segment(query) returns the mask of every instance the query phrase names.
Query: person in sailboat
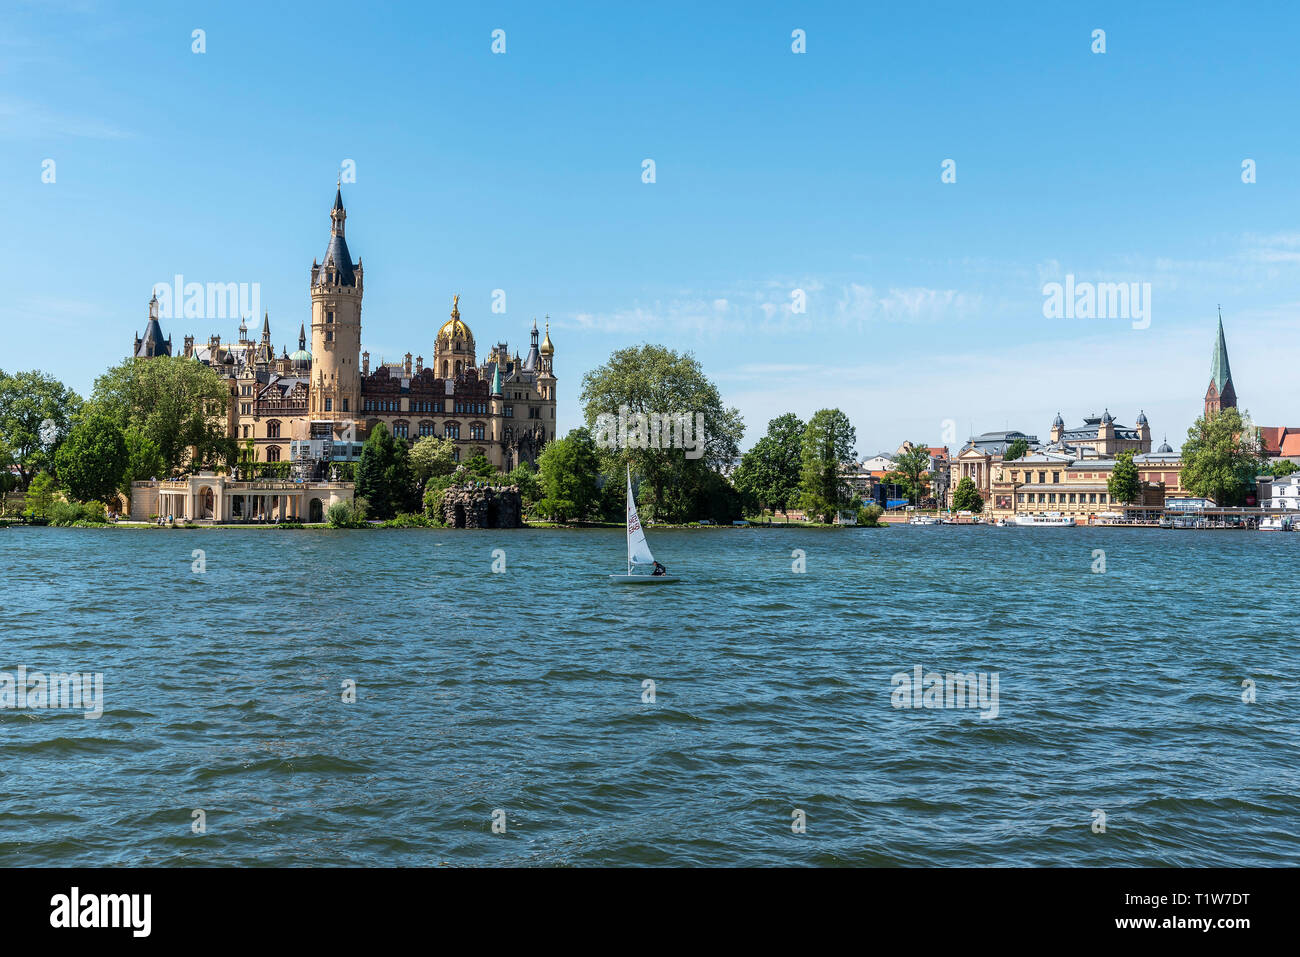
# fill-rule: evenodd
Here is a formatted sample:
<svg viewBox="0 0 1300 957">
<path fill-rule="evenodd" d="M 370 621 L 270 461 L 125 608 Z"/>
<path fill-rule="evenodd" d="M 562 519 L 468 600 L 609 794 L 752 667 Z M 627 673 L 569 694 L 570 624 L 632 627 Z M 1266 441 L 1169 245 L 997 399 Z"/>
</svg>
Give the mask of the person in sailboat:
<svg viewBox="0 0 1300 957">
<path fill-rule="evenodd" d="M 654 567 L 652 573 L 653 576 L 662 576 L 666 575 L 666 566 L 656 560 L 654 563 Z"/>
</svg>

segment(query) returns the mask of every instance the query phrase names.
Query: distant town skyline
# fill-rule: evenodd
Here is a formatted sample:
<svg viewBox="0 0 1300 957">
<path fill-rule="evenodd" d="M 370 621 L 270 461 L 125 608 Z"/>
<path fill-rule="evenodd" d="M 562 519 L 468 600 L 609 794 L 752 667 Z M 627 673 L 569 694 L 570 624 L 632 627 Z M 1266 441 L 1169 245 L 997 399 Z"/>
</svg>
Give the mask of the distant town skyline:
<svg viewBox="0 0 1300 957">
<path fill-rule="evenodd" d="M 44 368 L 84 394 L 145 323 L 151 288 L 179 274 L 198 282 L 257 283 L 278 352 L 310 318 L 309 266 L 321 251 L 322 212 L 343 173 L 352 252 L 366 264 L 365 345 L 377 362 L 432 343 L 456 296 L 478 338 L 526 350 L 518 331 L 548 314 L 557 351 L 559 433 L 581 424 L 581 377 L 616 349 L 648 340 L 693 353 L 746 420 L 748 448 L 776 415 L 839 406 L 853 421 L 862 457 L 911 441 L 940 445 L 951 421 L 957 448 L 969 435 L 1010 428 L 1044 436 L 1058 411 L 1069 424 L 1105 410 L 1128 425 L 1144 410 L 1155 438 L 1179 447 L 1203 404 L 1221 303 L 1239 403 L 1259 426 L 1294 421 L 1295 392 L 1283 350 L 1300 329 L 1299 139 L 1286 119 L 1295 70 L 1288 30 L 1262 31 L 1233 11 L 1187 10 L 1178 18 L 1112 5 L 1078 11 L 846 10 L 824 5 L 735 16 L 669 3 L 646 10 L 410 9 L 399 17 L 340 4 L 240 10 L 59 3 L 17 6 L 0 44 L 0 173 L 5 183 L 3 369 Z M 1044 289 L 1069 277 L 1088 283 L 1149 283 L 1149 324 L 1116 318 L 1047 318 Z M 165 334 L 234 337 L 239 319 L 164 320 Z M 505 53 L 493 53 L 493 30 L 504 30 Z M 804 31 L 806 53 L 792 52 L 794 30 Z"/>
</svg>

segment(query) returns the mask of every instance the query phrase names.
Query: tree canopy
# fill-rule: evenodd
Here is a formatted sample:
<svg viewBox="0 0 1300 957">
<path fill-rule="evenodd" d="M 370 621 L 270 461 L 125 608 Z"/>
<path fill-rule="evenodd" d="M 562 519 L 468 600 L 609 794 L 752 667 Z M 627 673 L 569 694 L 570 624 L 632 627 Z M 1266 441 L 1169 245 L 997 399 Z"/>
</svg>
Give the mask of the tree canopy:
<svg viewBox="0 0 1300 957">
<path fill-rule="evenodd" d="M 228 437 L 229 387 L 210 366 L 182 356 L 160 356 L 145 360 L 127 359 L 96 379 L 93 398 L 103 411 L 114 419 L 124 433 L 134 429 L 157 448 L 165 470 L 171 472 L 212 466 L 219 463 L 232 464 L 236 453 L 236 442 Z"/>
<path fill-rule="evenodd" d="M 1115 462 L 1107 481 L 1108 493 L 1111 501 L 1127 504 L 1135 502 L 1140 494 L 1139 472 L 1133 460 L 1134 452 L 1130 450 L 1117 454 Z"/>
<path fill-rule="evenodd" d="M 539 471 L 538 480 L 543 496 L 535 505 L 541 514 L 561 522 L 588 517 L 597 503 L 599 491 L 600 462 L 595 441 L 585 428 L 571 430 L 568 435 L 547 444 L 538 460 Z"/>
<path fill-rule="evenodd" d="M 82 405 L 81 398 L 57 379 L 37 370 L 9 374 L 0 369 L 0 446 L 4 447 L 10 461 L 17 467 L 22 484 L 25 489 L 37 472 L 52 468 L 54 452 L 71 427 L 71 421 Z"/>
<path fill-rule="evenodd" d="M 1010 461 L 1017 460 L 1024 457 L 1028 451 L 1028 443 L 1026 439 L 1022 438 L 1017 438 L 1008 446 L 1003 458 L 1004 461 Z"/>
<path fill-rule="evenodd" d="M 983 500 L 974 482 L 970 477 L 966 476 L 962 478 L 954 489 L 952 506 L 955 511 L 969 511 L 979 514 L 983 508 Z"/>
<path fill-rule="evenodd" d="M 370 517 L 384 520 L 393 518 L 397 513 L 418 510 L 420 499 L 409 460 L 407 445 L 392 435 L 382 421 L 372 428 L 363 447 L 356 471 L 356 495 L 366 498 Z"/>
<path fill-rule="evenodd" d="M 828 523 L 832 520 L 836 511 L 850 505 L 853 500 L 852 488 L 843 476 L 842 466 L 855 458 L 856 431 L 845 414 L 838 409 L 822 409 L 815 413 L 805 427 L 801 448 L 800 505 L 806 512 L 819 515 Z"/>
<path fill-rule="evenodd" d="M 1207 420 L 1203 415 L 1190 427 L 1181 452 L 1183 464 L 1181 484 L 1196 496 L 1209 498 L 1221 505 L 1238 505 L 1244 501 L 1247 490 L 1262 466 L 1253 443 L 1245 437 L 1254 433 L 1247 419 L 1235 407 L 1219 410 Z"/>
<path fill-rule="evenodd" d="M 705 473 L 717 471 L 734 461 L 745 428 L 739 410 L 725 406 L 718 389 L 705 375 L 700 364 L 691 353 L 679 353 L 662 346 L 646 344 L 614 351 L 607 362 L 584 375 L 581 396 L 588 433 L 595 439 L 600 415 L 619 416 L 621 408 L 629 415 L 689 415 L 693 424 L 697 413 L 703 416 L 700 456 L 690 458 L 682 448 L 599 448 L 601 467 L 608 484 L 623 482 L 628 465 L 649 489 L 642 504 L 651 515 L 663 521 L 693 518 L 701 509 L 701 503 L 687 492 L 712 484 Z"/>
<path fill-rule="evenodd" d="M 894 468 L 887 477 L 892 482 L 899 485 L 903 490 L 911 504 L 915 505 L 927 495 L 930 460 L 928 449 L 922 443 L 909 443 L 909 447 L 895 459 Z"/>
<path fill-rule="evenodd" d="M 93 405 L 88 413 L 79 417 L 56 454 L 56 470 L 59 481 L 73 499 L 85 502 L 110 500 L 121 486 L 130 464 L 130 454 L 122 431 L 112 417 Z"/>
<path fill-rule="evenodd" d="M 800 492 L 800 471 L 802 467 L 802 443 L 806 424 L 795 414 L 787 413 L 769 421 L 767 432 L 743 457 L 733 476 L 734 487 L 743 495 L 751 499 L 759 509 L 785 512 L 797 503 Z"/>
</svg>

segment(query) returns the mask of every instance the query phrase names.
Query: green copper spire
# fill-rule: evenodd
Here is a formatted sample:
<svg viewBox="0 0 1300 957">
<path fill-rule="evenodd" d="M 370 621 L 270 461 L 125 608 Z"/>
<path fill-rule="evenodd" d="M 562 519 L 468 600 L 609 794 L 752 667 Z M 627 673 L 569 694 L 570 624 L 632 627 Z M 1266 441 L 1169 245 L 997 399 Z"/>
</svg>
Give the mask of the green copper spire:
<svg viewBox="0 0 1300 957">
<path fill-rule="evenodd" d="M 502 394 L 502 386 L 500 374 L 500 368 L 499 364 L 494 364 L 494 371 L 491 386 L 491 395 L 497 395 Z"/>
<path fill-rule="evenodd" d="M 1220 308 L 1218 328 L 1218 335 L 1212 359 L 1212 376 L 1216 389 L 1220 395 L 1223 395 L 1226 384 L 1231 381 L 1231 375 Z"/>
</svg>

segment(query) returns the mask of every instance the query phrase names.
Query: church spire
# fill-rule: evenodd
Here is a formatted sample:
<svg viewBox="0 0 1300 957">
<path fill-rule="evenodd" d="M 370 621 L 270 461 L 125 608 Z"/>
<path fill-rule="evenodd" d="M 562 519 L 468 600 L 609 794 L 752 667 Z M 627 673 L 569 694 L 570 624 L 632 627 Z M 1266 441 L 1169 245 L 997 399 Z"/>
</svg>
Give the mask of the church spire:
<svg viewBox="0 0 1300 957">
<path fill-rule="evenodd" d="M 1220 410 L 1226 408 L 1235 408 L 1238 404 L 1230 368 L 1220 306 L 1216 343 L 1212 354 L 1211 379 L 1205 398 L 1205 415 L 1207 419 Z"/>
</svg>

